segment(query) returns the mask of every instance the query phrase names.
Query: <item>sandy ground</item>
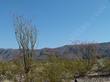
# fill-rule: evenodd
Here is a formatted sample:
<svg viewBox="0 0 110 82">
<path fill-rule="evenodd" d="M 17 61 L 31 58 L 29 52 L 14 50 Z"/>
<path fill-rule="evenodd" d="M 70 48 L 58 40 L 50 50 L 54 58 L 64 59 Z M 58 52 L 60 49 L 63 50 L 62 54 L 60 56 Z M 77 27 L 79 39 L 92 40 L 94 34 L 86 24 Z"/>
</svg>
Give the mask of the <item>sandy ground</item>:
<svg viewBox="0 0 110 82">
<path fill-rule="evenodd" d="M 90 78 L 92 79 L 88 78 L 80 78 L 76 80 L 79 82 L 110 82 L 110 78 Z M 5 80 L 3 81 L 1 82 L 11 82 L 13 81 Z M 72 82 L 74 82 L 74 80 L 69 81 Z M 64 82 L 66 82 L 65 80 Z"/>
<path fill-rule="evenodd" d="M 90 78 L 92 79 L 85 78 L 81 78 L 83 79 L 78 79 L 78 82 L 110 82 L 110 78 Z M 73 82 L 74 82 L 74 81 L 73 80 Z"/>
</svg>

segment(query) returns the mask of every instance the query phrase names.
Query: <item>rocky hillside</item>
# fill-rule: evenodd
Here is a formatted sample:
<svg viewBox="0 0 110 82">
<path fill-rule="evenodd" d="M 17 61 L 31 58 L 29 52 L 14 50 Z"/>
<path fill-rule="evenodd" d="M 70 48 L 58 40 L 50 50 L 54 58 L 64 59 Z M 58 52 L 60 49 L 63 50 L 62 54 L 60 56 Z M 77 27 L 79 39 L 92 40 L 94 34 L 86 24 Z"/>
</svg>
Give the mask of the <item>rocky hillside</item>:
<svg viewBox="0 0 110 82">
<path fill-rule="evenodd" d="M 34 58 L 37 59 L 45 59 L 49 56 L 47 55 L 56 55 L 62 58 L 70 59 L 74 59 L 78 57 L 83 57 L 84 55 L 84 53 L 80 50 L 85 48 L 86 47 L 79 45 L 66 45 L 61 47 L 55 48 L 45 48 L 36 50 L 36 55 L 34 55 Z M 11 60 L 20 56 L 19 51 L 18 49 L 2 49 L 1 47 L 0 52 L 0 60 Z M 110 43 L 109 42 L 107 43 L 99 43 L 93 44 L 96 46 L 95 49 L 97 52 L 97 56 L 100 57 L 110 57 Z"/>
</svg>

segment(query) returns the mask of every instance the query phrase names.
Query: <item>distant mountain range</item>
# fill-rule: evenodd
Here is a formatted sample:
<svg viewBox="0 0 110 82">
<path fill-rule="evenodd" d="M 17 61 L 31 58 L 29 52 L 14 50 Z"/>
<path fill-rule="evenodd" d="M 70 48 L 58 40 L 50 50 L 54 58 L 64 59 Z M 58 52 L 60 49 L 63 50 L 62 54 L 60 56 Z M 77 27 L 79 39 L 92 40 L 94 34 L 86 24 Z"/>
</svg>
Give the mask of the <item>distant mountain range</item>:
<svg viewBox="0 0 110 82">
<path fill-rule="evenodd" d="M 34 56 L 35 59 L 42 59 L 40 60 L 45 59 L 49 58 L 48 57 L 48 55 L 54 55 L 58 56 L 62 58 L 70 59 L 74 59 L 78 57 L 83 57 L 84 55 L 81 51 L 79 56 L 78 53 L 81 46 L 79 45 L 66 45 L 61 47 L 55 48 L 47 48 L 39 49 L 35 50 L 36 54 Z M 1 62 L 3 60 L 11 60 L 15 59 L 20 56 L 19 53 L 19 49 L 2 49 L 1 47 L 0 52 L 0 58 Z M 95 48 L 97 52 L 97 56 L 100 57 L 110 57 L 110 42 L 105 42 L 107 43 L 96 43 L 93 45 L 97 45 L 99 46 L 95 46 L 97 47 Z"/>
</svg>

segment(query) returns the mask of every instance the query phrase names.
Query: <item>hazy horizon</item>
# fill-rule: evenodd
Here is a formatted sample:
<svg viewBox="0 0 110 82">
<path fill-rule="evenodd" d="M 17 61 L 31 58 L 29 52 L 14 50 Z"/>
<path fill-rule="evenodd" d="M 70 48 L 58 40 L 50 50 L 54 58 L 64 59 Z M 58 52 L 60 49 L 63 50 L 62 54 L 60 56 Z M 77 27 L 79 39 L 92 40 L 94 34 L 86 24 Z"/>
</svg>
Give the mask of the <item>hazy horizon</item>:
<svg viewBox="0 0 110 82">
<path fill-rule="evenodd" d="M 38 48 L 43 48 L 47 47 L 52 48 L 59 47 L 65 45 L 71 44 L 76 41 L 91 42 L 99 42 L 97 43 L 106 42 L 110 42 L 110 36 L 109 38 L 110 32 L 110 1 L 108 0 L 64 0 L 20 0 L 1 0 L 0 3 L 0 12 L 1 10 L 0 17 L 0 48 L 18 48 L 18 46 L 15 38 L 13 24 L 13 19 L 12 15 L 14 14 L 18 15 L 22 15 L 27 18 L 30 19 L 32 19 L 34 25 L 35 24 L 37 26 L 38 32 Z"/>
</svg>

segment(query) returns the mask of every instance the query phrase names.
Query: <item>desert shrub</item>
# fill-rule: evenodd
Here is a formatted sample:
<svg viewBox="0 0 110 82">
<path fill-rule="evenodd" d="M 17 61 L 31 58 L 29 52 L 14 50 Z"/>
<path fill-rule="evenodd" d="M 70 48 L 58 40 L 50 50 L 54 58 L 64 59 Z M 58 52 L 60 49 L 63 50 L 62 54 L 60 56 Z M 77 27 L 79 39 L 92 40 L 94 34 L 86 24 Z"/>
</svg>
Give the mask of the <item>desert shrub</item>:
<svg viewBox="0 0 110 82">
<path fill-rule="evenodd" d="M 109 74 L 110 70 L 110 59 L 108 58 L 109 59 L 106 58 L 102 60 L 104 61 L 101 62 L 100 68 L 102 68 L 101 71 L 108 72 Z"/>
<path fill-rule="evenodd" d="M 68 80 L 70 79 L 74 79 L 74 76 L 77 72 L 78 76 L 83 76 L 90 70 L 91 66 L 91 65 L 86 62 L 86 60 L 72 60 L 62 59 L 55 56 L 52 56 L 54 57 L 50 57 L 48 60 L 38 61 L 31 61 L 31 68 L 29 74 L 28 72 L 28 77 L 27 77 L 29 82 L 43 82 L 47 80 L 50 82 L 61 82 L 62 79 Z M 25 71 L 23 67 L 22 61 L 12 61 L 8 62 L 0 62 L 0 75 L 2 75 L 6 77 L 3 79 L 8 79 L 13 81 L 16 82 L 20 82 L 21 80 L 24 81 L 25 73 L 24 73 Z"/>
</svg>

